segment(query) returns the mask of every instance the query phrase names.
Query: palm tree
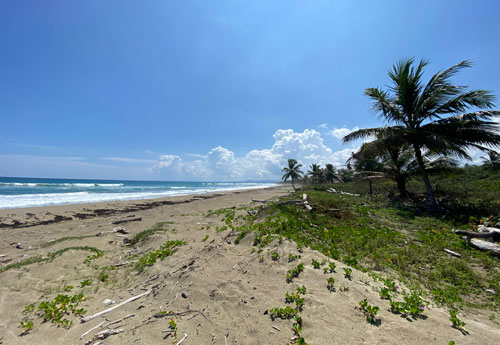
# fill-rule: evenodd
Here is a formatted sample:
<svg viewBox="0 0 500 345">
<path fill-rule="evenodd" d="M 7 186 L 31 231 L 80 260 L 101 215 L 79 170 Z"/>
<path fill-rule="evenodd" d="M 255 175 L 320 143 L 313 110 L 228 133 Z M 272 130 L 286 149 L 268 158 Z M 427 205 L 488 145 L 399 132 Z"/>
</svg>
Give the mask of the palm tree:
<svg viewBox="0 0 500 345">
<path fill-rule="evenodd" d="M 415 68 L 413 59 L 400 60 L 388 73 L 392 83 L 388 91 L 377 88 L 367 88 L 364 93 L 373 100 L 373 109 L 392 126 L 363 129 L 351 133 L 343 138 L 343 143 L 384 133 L 389 129 L 396 132 L 401 144 L 407 144 L 413 149 L 418 166 L 425 184 L 430 205 L 434 207 L 437 205 L 425 166 L 423 155 L 428 151 L 444 155 L 454 155 L 460 158 L 471 159 L 467 152 L 468 148 L 477 148 L 481 150 L 488 150 L 487 146 L 493 147 L 500 146 L 500 136 L 497 132 L 500 126 L 491 119 L 500 116 L 500 111 L 492 110 L 486 110 L 464 113 L 472 108 L 483 109 L 490 109 L 494 106 L 493 101 L 495 97 L 486 90 L 468 90 L 463 86 L 457 86 L 450 83 L 450 78 L 462 69 L 472 66 L 469 61 L 464 61 L 432 76 L 424 87 L 423 82 L 423 71 L 428 64 L 427 60 L 421 60 Z"/>
<path fill-rule="evenodd" d="M 311 171 L 310 169 L 307 173 L 312 179 L 313 183 L 320 183 L 321 181 L 322 176 L 322 172 L 321 168 L 319 164 L 311 164 L 310 167 Z"/>
<path fill-rule="evenodd" d="M 368 175 L 367 179 L 374 178 L 386 177 L 391 179 L 395 182 L 402 197 L 407 197 L 408 193 L 406 187 L 407 181 L 411 178 L 421 173 L 412 148 L 405 145 L 396 145 L 393 138 L 383 137 L 379 135 L 376 140 L 362 145 L 358 152 L 354 153 L 349 160 L 353 160 L 355 166 L 359 167 L 358 171 Z M 448 171 L 457 166 L 456 161 L 445 157 L 433 159 L 433 154 L 428 151 L 423 157 L 425 169 L 428 174 Z"/>
<path fill-rule="evenodd" d="M 324 174 L 324 180 L 325 178 L 326 182 L 333 183 L 334 179 L 337 179 L 338 181 L 338 177 L 336 175 L 336 170 L 333 164 L 326 164 L 325 168 L 323 172 Z"/>
<path fill-rule="evenodd" d="M 298 164 L 296 160 L 294 159 L 288 159 L 288 167 L 284 167 L 281 171 L 286 173 L 282 176 L 282 179 L 285 183 L 290 177 L 292 182 L 292 186 L 295 192 L 297 190 L 294 184 L 294 180 L 299 178 L 302 177 L 303 173 L 300 169 L 302 166 L 302 164 Z"/>
<path fill-rule="evenodd" d="M 482 156 L 481 158 L 483 161 L 483 165 L 487 166 L 493 170 L 495 170 L 500 168 L 500 153 L 498 153 L 492 150 L 488 150 L 488 156 Z"/>
</svg>

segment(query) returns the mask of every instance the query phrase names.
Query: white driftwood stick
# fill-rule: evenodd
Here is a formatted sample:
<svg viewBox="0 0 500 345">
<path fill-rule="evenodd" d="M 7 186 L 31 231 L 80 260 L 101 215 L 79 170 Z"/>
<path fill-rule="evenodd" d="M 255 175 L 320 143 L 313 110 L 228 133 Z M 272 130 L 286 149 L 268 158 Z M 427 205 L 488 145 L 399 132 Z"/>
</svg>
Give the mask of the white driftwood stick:
<svg viewBox="0 0 500 345">
<path fill-rule="evenodd" d="M 176 345 L 179 345 L 189 336 L 185 333 L 183 338 L 178 342 L 177 341 Z"/>
<path fill-rule="evenodd" d="M 110 336 L 111 335 L 115 335 L 124 332 L 124 329 L 118 329 L 114 330 L 110 329 L 106 329 L 102 331 L 95 334 L 93 338 L 85 343 L 85 345 L 89 345 L 95 341 L 96 340 L 102 340 Z"/>
<path fill-rule="evenodd" d="M 98 328 L 106 322 L 104 321 L 103 321 L 96 326 L 83 333 L 80 337 L 80 340 L 86 335 L 92 331 Z"/>
<path fill-rule="evenodd" d="M 225 333 L 224 337 L 225 345 L 227 345 L 227 336 Z"/>
<path fill-rule="evenodd" d="M 307 194 L 303 194 L 303 196 L 302 197 L 304 202 L 306 202 L 308 197 Z"/>
<path fill-rule="evenodd" d="M 281 331 L 278 327 L 274 326 L 271 327 L 276 330 Z"/>
<path fill-rule="evenodd" d="M 93 319 L 109 312 L 128 303 L 136 300 L 142 297 L 150 294 L 152 290 L 149 290 L 139 295 L 134 296 L 114 306 L 102 311 L 90 316 L 81 319 L 82 324 L 83 323 L 89 321 Z"/>
<path fill-rule="evenodd" d="M 458 253 L 450 250 L 448 249 L 444 249 L 445 252 L 453 256 L 458 257 L 460 258 L 461 256 L 462 255 Z"/>
</svg>

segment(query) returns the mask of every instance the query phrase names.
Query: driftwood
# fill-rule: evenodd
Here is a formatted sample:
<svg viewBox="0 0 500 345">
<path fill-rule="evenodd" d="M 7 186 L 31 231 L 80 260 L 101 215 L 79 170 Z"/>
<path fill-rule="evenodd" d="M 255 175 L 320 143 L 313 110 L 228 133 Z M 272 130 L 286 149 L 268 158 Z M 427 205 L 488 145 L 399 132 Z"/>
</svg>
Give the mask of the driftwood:
<svg viewBox="0 0 500 345">
<path fill-rule="evenodd" d="M 446 249 L 443 249 L 445 252 L 453 256 L 458 257 L 460 258 L 461 256 L 462 255 L 458 253 L 445 248 Z"/>
<path fill-rule="evenodd" d="M 116 224 L 114 225 L 128 222 L 136 221 L 140 221 L 143 219 L 139 217 L 137 218 L 122 219 L 113 221 L 111 224 Z"/>
<path fill-rule="evenodd" d="M 152 290 L 149 290 L 139 295 L 134 296 L 114 306 L 102 311 L 90 316 L 81 319 L 81 323 L 83 323 L 105 314 L 111 311 L 128 303 L 136 300 L 142 297 L 150 294 Z"/>
<path fill-rule="evenodd" d="M 500 245 L 494 243 L 479 239 L 475 238 L 471 238 L 473 239 L 470 239 L 470 244 L 478 249 L 490 251 L 491 253 L 495 255 L 500 256 Z"/>
<path fill-rule="evenodd" d="M 183 338 L 178 342 L 177 341 L 176 345 L 179 345 L 189 336 L 185 333 Z"/>
<path fill-rule="evenodd" d="M 115 335 L 124 332 L 124 329 L 106 329 L 102 331 L 95 334 L 93 338 L 85 343 L 85 345 L 89 345 L 93 343 L 94 341 L 98 340 L 102 340 L 110 336 L 111 335 Z"/>
<path fill-rule="evenodd" d="M 483 239 L 488 239 L 496 242 L 500 242 L 500 229 L 491 227 L 479 226 L 479 232 L 466 231 L 462 230 L 456 230 L 454 234 L 466 236 L 467 242 L 474 247 L 479 249 L 488 251 L 495 255 L 500 256 L 500 245 Z"/>
<path fill-rule="evenodd" d="M 104 321 L 103 321 L 96 326 L 83 333 L 80 337 L 80 340 L 86 335 L 92 331 L 98 328 L 104 324 L 106 322 Z"/>
<path fill-rule="evenodd" d="M 490 238 L 496 242 L 500 241 L 500 229 L 495 229 L 494 231 L 486 232 L 476 232 L 461 230 L 456 230 L 454 234 L 466 236 L 472 238 Z"/>
</svg>

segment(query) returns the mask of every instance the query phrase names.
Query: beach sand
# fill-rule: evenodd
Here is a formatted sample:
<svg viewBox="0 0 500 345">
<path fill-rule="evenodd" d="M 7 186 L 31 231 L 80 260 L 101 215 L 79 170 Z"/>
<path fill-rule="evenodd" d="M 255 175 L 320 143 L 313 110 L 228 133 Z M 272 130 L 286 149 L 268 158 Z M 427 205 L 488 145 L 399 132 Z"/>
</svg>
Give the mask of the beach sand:
<svg viewBox="0 0 500 345">
<path fill-rule="evenodd" d="M 301 253 L 305 268 L 300 277 L 288 284 L 285 279 L 286 272 L 297 265 L 297 261 L 288 263 L 288 254 L 299 254 L 296 245 L 288 241 L 274 242 L 259 255 L 252 246 L 253 236 L 249 235 L 236 245 L 236 235 L 227 230 L 217 232 L 216 228 L 224 225 L 220 216 L 206 215 L 208 211 L 231 207 L 258 206 L 252 199 L 269 199 L 291 192 L 290 186 L 150 200 L 110 202 L 106 203 L 0 210 L 0 267 L 69 247 L 90 246 L 104 251 L 104 255 L 89 262 L 84 262 L 90 252 L 71 249 L 49 262 L 37 263 L 0 272 L 0 338 L 4 344 L 87 344 L 100 331 L 108 328 L 124 331 L 101 340 L 104 344 L 176 344 L 187 334 L 182 344 L 293 344 L 292 320 L 271 320 L 268 309 L 285 306 L 284 293 L 304 284 L 307 289 L 303 311 L 303 335 L 308 344 L 448 344 L 452 339 L 458 344 L 500 344 L 500 328 L 490 321 L 486 311 L 469 312 L 466 317 L 468 336 L 451 327 L 446 309 L 431 306 L 425 313 L 426 319 L 408 320 L 388 311 L 388 302 L 380 299 L 376 290 L 380 285 L 366 274 L 353 269 L 352 280 L 345 279 L 341 272 L 344 265 L 338 261 L 335 276 L 337 291 L 331 292 L 326 289 L 326 275 L 320 270 L 313 269 L 311 259 L 324 260 L 324 256 L 307 248 Z M 74 322 L 68 330 L 32 315 L 33 329 L 21 337 L 20 321 L 27 316 L 22 313 L 26 305 L 51 300 L 59 294 L 73 295 L 82 291 L 86 298 L 81 305 L 89 316 L 149 291 L 150 293 L 83 324 L 74 314 L 66 317 Z M 188 242 L 172 255 L 137 273 L 133 263 L 145 252 L 157 249 L 167 240 L 180 240 Z M 380 326 L 369 325 L 356 307 L 363 298 L 380 307 Z M 158 232 L 142 243 L 131 246 L 123 242 L 140 232 L 155 226 L 159 222 L 164 222 L 165 232 Z M 177 325 L 176 339 L 169 332 L 169 319 L 174 319 Z M 279 250 L 280 260 L 273 261 L 270 254 L 272 250 Z M 138 220 L 115 225 L 111 223 L 134 218 Z M 112 231 L 118 227 L 124 228 L 127 234 Z M 62 291 L 68 284 L 74 287 L 71 292 Z M 91 282 L 91 286 L 79 287 L 84 280 Z M 84 333 L 102 323 L 102 325 L 81 338 Z M 113 300 L 114 304 L 103 304 L 106 299 Z M 105 267 L 122 264 L 114 270 Z M 340 286 L 346 287 L 348 291 L 339 291 Z M 99 280 L 108 274 L 105 282 Z M 53 244 L 49 242 L 64 239 Z"/>
</svg>

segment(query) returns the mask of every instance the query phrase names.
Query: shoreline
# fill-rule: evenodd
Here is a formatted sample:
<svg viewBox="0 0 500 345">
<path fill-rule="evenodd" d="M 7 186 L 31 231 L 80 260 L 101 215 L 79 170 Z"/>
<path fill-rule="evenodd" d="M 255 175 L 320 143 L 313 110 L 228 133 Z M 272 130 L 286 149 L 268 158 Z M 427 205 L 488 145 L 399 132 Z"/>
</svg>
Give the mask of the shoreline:
<svg viewBox="0 0 500 345">
<path fill-rule="evenodd" d="M 166 190 L 162 190 L 154 192 L 142 191 L 135 190 L 115 192 L 109 191 L 101 191 L 96 193 L 91 190 L 86 190 L 63 192 L 38 192 L 34 190 L 30 193 L 8 194 L 0 193 L 0 210 L 6 210 L 69 205 L 90 204 L 94 204 L 106 202 L 149 200 L 171 197 L 208 194 L 244 190 L 248 190 L 280 186 L 282 184 L 278 182 L 274 182 L 246 185 L 236 182 L 223 182 L 220 186 L 213 188 L 200 186 L 196 187 L 188 186 L 165 186 Z M 226 184 L 242 184 L 232 187 L 226 186 Z M 201 184 L 211 186 L 212 182 L 201 183 Z M 122 182 L 111 186 L 123 186 Z M 10 199 L 15 206 L 9 206 Z M 82 185 L 79 183 L 73 183 L 70 185 Z M 58 185 L 55 182 L 47 185 Z M 39 199 L 31 200 L 35 196 Z M 15 185 L 25 183 L 17 183 L 16 181 Z"/>
<path fill-rule="evenodd" d="M 124 200 L 118 200 L 97 202 L 53 205 L 30 207 L 10 208 L 0 209 L 0 229 L 13 229 L 52 224 L 74 219 L 85 219 L 100 216 L 108 216 L 133 212 L 137 212 L 162 206 L 182 204 L 200 200 L 212 199 L 217 197 L 248 192 L 264 190 L 279 190 L 284 189 L 288 190 L 289 185 L 279 184 L 278 185 L 265 187 L 243 188 L 223 191 L 219 191 L 152 198 Z"/>
</svg>

